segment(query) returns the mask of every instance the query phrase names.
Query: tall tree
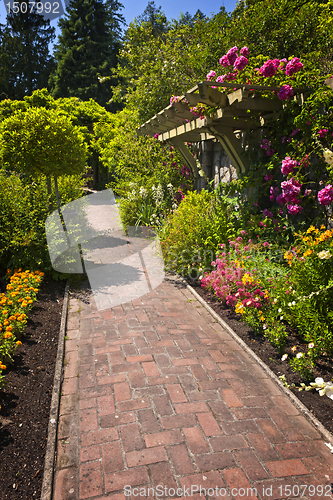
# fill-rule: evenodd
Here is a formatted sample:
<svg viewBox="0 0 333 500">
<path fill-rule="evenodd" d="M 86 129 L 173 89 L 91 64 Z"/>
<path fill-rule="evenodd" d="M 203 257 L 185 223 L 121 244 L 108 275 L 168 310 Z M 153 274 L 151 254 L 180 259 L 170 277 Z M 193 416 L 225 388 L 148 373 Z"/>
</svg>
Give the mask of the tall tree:
<svg viewBox="0 0 333 500">
<path fill-rule="evenodd" d="M 8 98 L 13 99 L 21 99 L 26 95 L 31 95 L 34 90 L 42 87 L 46 87 L 50 73 L 55 69 L 55 63 L 53 58 L 49 52 L 49 45 L 55 37 L 55 28 L 50 26 L 50 22 L 36 12 L 30 12 L 29 8 L 26 13 L 21 7 L 17 7 L 19 11 L 15 13 L 11 11 L 7 16 L 7 24 L 0 26 L 0 99 Z"/>
<path fill-rule="evenodd" d="M 65 16 L 59 20 L 58 24 L 61 30 L 58 43 L 55 47 L 55 57 L 57 61 L 57 68 L 50 78 L 51 92 L 55 98 L 64 97 L 77 97 L 84 101 L 91 99 L 112 111 L 112 105 L 107 104 L 112 95 L 110 88 L 115 82 L 106 78 L 116 64 L 117 55 L 121 45 L 121 26 L 125 21 L 120 11 L 124 6 L 117 0 L 107 0 L 104 4 L 103 0 L 72 0 L 67 8 Z"/>
</svg>

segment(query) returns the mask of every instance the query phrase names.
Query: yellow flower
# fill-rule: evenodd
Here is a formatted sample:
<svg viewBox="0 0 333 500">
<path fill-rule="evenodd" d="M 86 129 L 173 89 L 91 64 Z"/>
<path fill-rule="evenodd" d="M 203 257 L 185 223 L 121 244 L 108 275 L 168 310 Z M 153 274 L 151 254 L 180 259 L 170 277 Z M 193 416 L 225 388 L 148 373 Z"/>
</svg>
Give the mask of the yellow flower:
<svg viewBox="0 0 333 500">
<path fill-rule="evenodd" d="M 306 232 L 308 234 L 312 232 L 313 230 L 314 232 L 316 228 L 312 225 L 311 225 Z"/>
<path fill-rule="evenodd" d="M 2 313 L 3 315 L 7 315 L 8 314 L 8 310 L 3 310 Z"/>
<path fill-rule="evenodd" d="M 314 252 L 310 249 L 306 250 L 303 254 L 303 257 L 306 257 L 312 254 Z"/>
<path fill-rule="evenodd" d="M 0 368 L 1 370 L 5 370 L 7 368 L 6 365 L 0 364 Z"/>
<path fill-rule="evenodd" d="M 9 321 L 6 319 L 3 323 L 4 327 L 5 326 L 9 325 Z"/>
<path fill-rule="evenodd" d="M 17 346 L 22 345 L 22 342 L 20 341 L 16 341 L 16 345 L 19 345 Z"/>
<path fill-rule="evenodd" d="M 7 339 L 13 336 L 14 335 L 10 332 L 4 334 L 4 338 Z"/>
<path fill-rule="evenodd" d="M 13 327 L 11 326 L 7 326 L 5 330 L 9 332 L 11 332 L 13 329 Z"/>
</svg>

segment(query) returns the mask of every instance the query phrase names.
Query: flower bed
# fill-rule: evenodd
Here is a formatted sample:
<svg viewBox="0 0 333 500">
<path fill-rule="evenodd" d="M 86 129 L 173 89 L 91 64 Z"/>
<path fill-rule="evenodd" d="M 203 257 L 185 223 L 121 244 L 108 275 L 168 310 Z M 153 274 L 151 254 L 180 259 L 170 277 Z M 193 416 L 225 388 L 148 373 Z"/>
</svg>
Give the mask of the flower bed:
<svg viewBox="0 0 333 500">
<path fill-rule="evenodd" d="M 36 300 L 39 287 L 44 273 L 37 271 L 33 272 L 29 270 L 22 272 L 20 269 L 12 274 L 10 270 L 6 271 L 9 282 L 6 288 L 6 293 L 0 294 L 0 389 L 4 386 L 5 378 L 1 373 L 7 369 L 6 363 L 13 363 L 13 355 L 18 346 L 23 343 L 18 339 L 23 335 L 28 318 L 27 314 Z"/>
</svg>

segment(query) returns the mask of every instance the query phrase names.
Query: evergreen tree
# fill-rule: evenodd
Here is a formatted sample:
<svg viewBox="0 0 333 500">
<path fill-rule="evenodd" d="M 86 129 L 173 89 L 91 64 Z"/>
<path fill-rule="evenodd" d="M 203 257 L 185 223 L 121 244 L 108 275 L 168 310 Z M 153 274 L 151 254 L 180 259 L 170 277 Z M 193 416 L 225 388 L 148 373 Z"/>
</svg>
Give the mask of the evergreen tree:
<svg viewBox="0 0 333 500">
<path fill-rule="evenodd" d="M 42 15 L 32 12 L 28 8 L 27 12 L 21 12 L 21 10 L 17 13 L 10 12 L 7 16 L 7 24 L 0 26 L 0 99 L 8 98 L 21 100 L 26 94 L 31 95 L 33 91 L 39 88 L 46 87 L 50 73 L 55 69 L 55 63 L 53 58 L 49 53 L 49 45 L 55 37 L 55 28 L 50 26 L 50 21 L 45 19 Z"/>
<path fill-rule="evenodd" d="M 164 13 L 161 9 L 161 6 L 157 7 L 156 6 L 154 1 L 149 1 L 147 6 L 142 14 L 134 19 L 138 25 L 142 25 L 145 23 L 151 25 L 152 33 L 155 38 L 160 37 L 168 31 L 168 24 L 167 19 Z"/>
<path fill-rule="evenodd" d="M 112 95 L 110 87 L 114 82 L 108 78 L 112 68 L 116 66 L 116 61 L 121 42 L 121 27 L 124 22 L 124 18 L 119 12 L 123 7 L 118 0 L 107 0 L 104 4 L 102 0 L 72 0 L 67 8 L 65 16 L 59 20 L 58 24 L 62 31 L 58 43 L 55 47 L 55 57 L 58 63 L 56 71 L 50 76 L 51 93 L 55 98 L 64 97 L 77 97 L 84 101 L 91 99 L 110 110 L 115 107 L 107 104 Z"/>
</svg>

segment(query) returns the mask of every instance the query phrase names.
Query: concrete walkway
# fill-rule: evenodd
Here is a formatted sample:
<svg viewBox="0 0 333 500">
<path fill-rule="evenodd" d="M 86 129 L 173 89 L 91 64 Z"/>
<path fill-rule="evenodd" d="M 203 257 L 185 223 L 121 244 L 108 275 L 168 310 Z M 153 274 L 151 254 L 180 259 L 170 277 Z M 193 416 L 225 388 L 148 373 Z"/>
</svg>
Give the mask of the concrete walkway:
<svg viewBox="0 0 333 500">
<path fill-rule="evenodd" d="M 299 411 L 263 370 L 215 320 L 182 283 L 166 278 L 156 289 L 124 304 L 99 311 L 88 285 L 78 295 L 71 294 L 65 346 L 65 361 L 58 432 L 58 449 L 53 500 L 149 498 L 194 498 L 272 499 L 302 497 L 309 500 L 331 498 L 331 484 L 333 480 L 333 455 L 316 429 Z"/>
</svg>

